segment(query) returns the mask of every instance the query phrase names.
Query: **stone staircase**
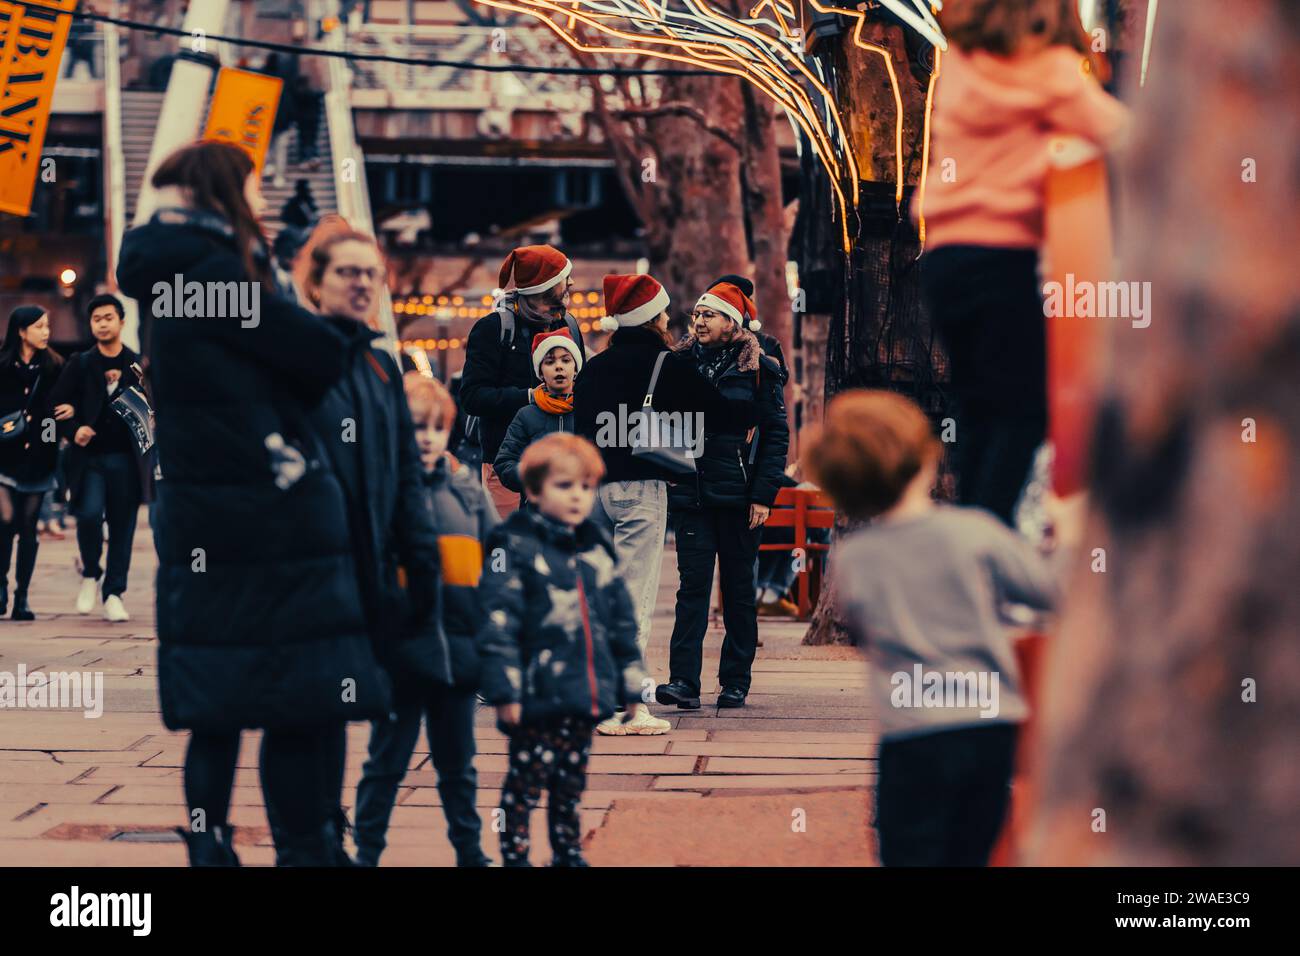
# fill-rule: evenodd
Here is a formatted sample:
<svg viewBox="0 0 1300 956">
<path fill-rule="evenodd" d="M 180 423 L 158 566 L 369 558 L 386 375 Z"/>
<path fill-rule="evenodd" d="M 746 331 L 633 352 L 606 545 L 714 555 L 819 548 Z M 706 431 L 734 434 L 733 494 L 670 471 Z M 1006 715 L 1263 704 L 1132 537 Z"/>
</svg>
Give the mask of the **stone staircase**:
<svg viewBox="0 0 1300 956">
<path fill-rule="evenodd" d="M 136 205 L 162 105 L 164 94 L 160 92 L 123 90 L 121 95 L 122 105 L 122 145 L 125 160 L 126 222 L 129 228 L 134 216 Z M 282 225 L 279 215 L 282 206 L 292 194 L 297 180 L 306 179 L 310 185 L 320 215 L 337 212 L 337 203 L 329 139 L 324 109 L 322 110 L 317 140 L 319 165 L 315 169 L 291 164 L 285 172 L 283 185 L 277 186 L 271 176 L 263 176 L 263 192 L 268 204 L 268 212 L 264 224 L 269 239 L 274 240 Z M 297 155 L 297 130 L 292 128 L 288 133 L 288 154 L 291 160 Z"/>
</svg>

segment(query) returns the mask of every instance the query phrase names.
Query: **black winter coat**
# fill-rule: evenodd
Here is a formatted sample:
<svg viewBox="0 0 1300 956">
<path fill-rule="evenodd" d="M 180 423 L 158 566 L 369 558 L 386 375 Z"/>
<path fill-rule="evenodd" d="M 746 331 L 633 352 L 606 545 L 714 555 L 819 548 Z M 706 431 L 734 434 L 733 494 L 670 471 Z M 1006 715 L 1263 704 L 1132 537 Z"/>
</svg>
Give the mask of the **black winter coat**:
<svg viewBox="0 0 1300 956">
<path fill-rule="evenodd" d="M 476 636 L 482 663 L 482 691 L 489 704 L 522 703 L 525 724 L 564 715 L 599 721 L 611 715 L 617 707 L 639 700 L 647 679 L 637 646 L 635 613 L 626 586 L 617 573 L 615 551 L 609 538 L 589 519 L 574 530 L 534 511 L 514 511 L 489 537 L 478 594 L 487 616 Z"/>
<path fill-rule="evenodd" d="M 621 406 L 629 414 L 641 410 L 657 356 L 669 350 L 663 339 L 651 329 L 641 327 L 620 328 L 611 335 L 607 348 L 590 359 L 574 382 L 575 430 L 599 446 L 606 468 L 605 481 L 662 480 L 675 481 L 679 478 L 669 471 L 631 454 L 632 448 L 600 438 L 602 423 L 618 419 Z M 732 398 L 722 394 L 700 374 L 689 355 L 670 352 L 664 363 L 655 390 L 653 409 L 665 412 L 704 413 L 705 426 L 745 431 L 757 422 L 759 409 L 751 394 Z"/>
<path fill-rule="evenodd" d="M 484 563 L 484 547 L 491 530 L 500 522 L 478 472 L 444 454 L 433 471 L 425 474 L 425 485 L 438 531 L 441 556 L 441 591 L 442 625 L 451 653 L 453 681 L 456 687 L 478 689 L 480 664 L 474 639 L 483 619 L 477 591 Z"/>
<path fill-rule="evenodd" d="M 523 488 L 518 469 L 519 461 L 523 453 L 532 442 L 547 434 L 558 432 L 574 433 L 574 413 L 553 414 L 534 404 L 519 409 L 512 421 L 499 447 L 494 463 L 494 468 L 503 485 L 510 490 L 522 494 Z"/>
<path fill-rule="evenodd" d="M 236 317 L 154 318 L 148 351 L 161 472 L 154 526 L 159 563 L 156 586 L 161 710 L 166 727 L 218 730 L 264 727 L 307 727 L 329 721 L 378 717 L 388 712 L 391 695 L 373 654 L 350 540 L 346 500 L 323 447 L 306 422 L 306 413 L 343 374 L 349 343 L 326 323 L 269 287 L 261 289 L 258 322 L 250 327 Z M 170 284 L 179 273 L 186 282 L 241 282 L 249 280 L 226 223 L 211 214 L 162 209 L 148 224 L 129 230 L 123 241 L 117 277 L 122 290 L 150 310 L 156 284 Z M 290 448 L 273 453 L 267 437 L 281 437 Z M 308 467 L 302 474 L 284 462 L 300 455 Z"/>
<path fill-rule="evenodd" d="M 448 686 L 452 680 L 450 654 L 438 624 L 438 538 L 424 489 L 423 472 L 401 376 L 391 354 L 371 347 L 380 334 L 349 318 L 323 317 L 350 345 L 345 374 L 310 413 L 311 422 L 326 447 L 345 496 L 362 602 L 379 658 L 397 684 L 409 687 Z"/>
<path fill-rule="evenodd" d="M 538 383 L 531 358 L 531 342 L 535 332 L 544 331 L 516 315 L 514 337 L 501 342 L 502 327 L 499 313 L 495 311 L 479 319 L 472 328 L 467 339 L 466 354 L 458 400 L 468 414 L 478 416 L 482 461 L 489 464 L 495 460 L 499 447 L 516 412 L 530 403 L 529 393 Z M 567 327 L 561 319 L 547 326 L 548 331 Z M 579 346 L 586 360 L 586 350 L 579 333 Z"/>
<path fill-rule="evenodd" d="M 73 417 L 59 424 L 59 431 L 70 440 L 64 453 L 64 474 L 71 500 L 76 503 L 80 495 L 82 483 L 91 454 L 89 450 L 71 441 L 81 426 L 95 426 L 110 398 L 105 386 L 103 357 L 97 346 L 70 356 L 52 398 L 54 405 L 67 403 L 74 407 Z M 133 441 L 131 449 L 136 462 L 143 502 L 153 501 L 154 485 L 155 448 L 142 455 Z M 123 351 L 127 368 L 123 370 L 119 388 L 132 386 L 147 390 L 145 384 L 129 366 L 141 363 L 140 356 L 123 344 Z"/>
<path fill-rule="evenodd" d="M 57 463 L 59 429 L 47 430 L 46 423 L 53 420 L 54 396 L 57 381 L 66 367 L 60 360 L 51 371 L 43 371 L 38 375 L 34 368 L 21 362 L 20 356 L 0 367 L 0 417 L 26 408 L 27 423 L 25 433 L 20 437 L 0 442 L 0 474 L 21 483 L 38 483 L 54 475 Z M 47 436 L 55 440 L 44 441 Z"/>
<path fill-rule="evenodd" d="M 732 399 L 746 399 L 756 403 L 759 410 L 757 432 L 728 428 L 716 428 L 707 418 L 703 454 L 696 462 L 697 474 L 669 488 L 669 509 L 705 508 L 747 509 L 752 502 L 772 507 L 781 486 L 790 439 L 783 394 L 783 382 L 777 362 L 762 353 L 754 334 L 744 330 L 741 334 L 741 346 L 734 360 L 717 378 L 719 392 Z M 687 336 L 678 346 L 678 354 L 696 357 L 694 336 Z"/>
</svg>

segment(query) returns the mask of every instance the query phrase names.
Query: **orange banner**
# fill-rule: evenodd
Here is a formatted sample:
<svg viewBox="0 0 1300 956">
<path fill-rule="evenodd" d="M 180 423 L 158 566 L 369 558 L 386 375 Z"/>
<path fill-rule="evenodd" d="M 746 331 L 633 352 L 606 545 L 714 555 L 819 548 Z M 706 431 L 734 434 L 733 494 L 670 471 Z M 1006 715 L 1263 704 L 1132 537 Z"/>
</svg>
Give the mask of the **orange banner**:
<svg viewBox="0 0 1300 956">
<path fill-rule="evenodd" d="M 77 0 L 31 0 L 24 2 L 0 1 L 0 211 L 20 216 L 29 215 L 36 178 L 41 169 L 41 156 L 61 59 Z"/>
<path fill-rule="evenodd" d="M 270 143 L 282 88 L 282 80 L 263 74 L 225 67 L 220 70 L 204 137 L 235 143 L 245 149 L 253 158 L 260 176 Z"/>
</svg>

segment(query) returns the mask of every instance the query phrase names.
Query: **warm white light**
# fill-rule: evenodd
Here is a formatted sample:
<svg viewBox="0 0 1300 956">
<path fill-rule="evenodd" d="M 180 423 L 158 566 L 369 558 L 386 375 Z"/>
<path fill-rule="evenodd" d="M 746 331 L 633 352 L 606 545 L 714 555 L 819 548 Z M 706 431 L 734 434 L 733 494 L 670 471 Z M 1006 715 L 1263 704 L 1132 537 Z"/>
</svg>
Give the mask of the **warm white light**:
<svg viewBox="0 0 1300 956">
<path fill-rule="evenodd" d="M 66 285 L 71 285 L 75 283 L 78 277 L 76 271 L 70 268 L 67 268 L 62 271 L 60 275 L 61 282 Z"/>
</svg>

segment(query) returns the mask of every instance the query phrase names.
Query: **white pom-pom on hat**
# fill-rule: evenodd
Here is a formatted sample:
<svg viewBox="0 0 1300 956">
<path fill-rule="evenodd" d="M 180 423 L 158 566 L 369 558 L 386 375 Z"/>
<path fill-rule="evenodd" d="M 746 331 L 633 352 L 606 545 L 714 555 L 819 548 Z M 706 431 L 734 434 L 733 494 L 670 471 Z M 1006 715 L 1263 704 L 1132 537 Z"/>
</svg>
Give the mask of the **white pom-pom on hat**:
<svg viewBox="0 0 1300 956">
<path fill-rule="evenodd" d="M 620 326 L 617 320 L 610 316 L 606 315 L 600 319 L 598 324 L 600 329 L 604 331 L 611 332 L 618 330 Z"/>
<path fill-rule="evenodd" d="M 757 332 L 761 327 L 761 322 L 756 319 L 751 319 L 748 323 L 748 328 L 752 331 Z"/>
</svg>

